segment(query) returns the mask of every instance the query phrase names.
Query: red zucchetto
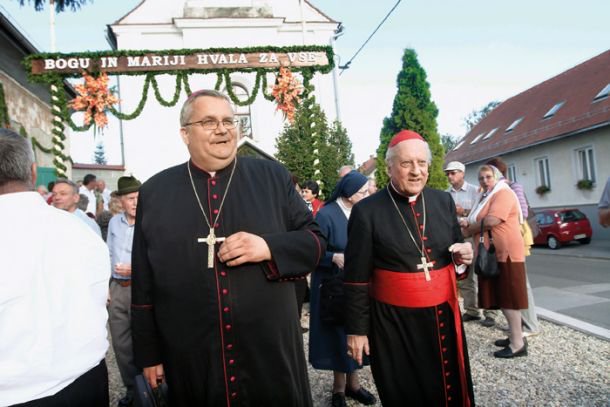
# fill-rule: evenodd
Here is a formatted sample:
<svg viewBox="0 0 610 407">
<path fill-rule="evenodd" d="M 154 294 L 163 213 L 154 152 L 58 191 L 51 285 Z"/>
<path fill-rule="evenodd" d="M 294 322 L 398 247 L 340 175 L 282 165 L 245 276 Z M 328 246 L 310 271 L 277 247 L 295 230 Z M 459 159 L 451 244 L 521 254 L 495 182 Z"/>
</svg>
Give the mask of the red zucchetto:
<svg viewBox="0 0 610 407">
<path fill-rule="evenodd" d="M 389 148 L 393 147 L 397 144 L 403 141 L 408 140 L 414 139 L 424 141 L 425 143 L 425 139 L 422 136 L 415 132 L 410 130 L 402 130 L 396 134 L 391 140 L 389 144 Z"/>
</svg>

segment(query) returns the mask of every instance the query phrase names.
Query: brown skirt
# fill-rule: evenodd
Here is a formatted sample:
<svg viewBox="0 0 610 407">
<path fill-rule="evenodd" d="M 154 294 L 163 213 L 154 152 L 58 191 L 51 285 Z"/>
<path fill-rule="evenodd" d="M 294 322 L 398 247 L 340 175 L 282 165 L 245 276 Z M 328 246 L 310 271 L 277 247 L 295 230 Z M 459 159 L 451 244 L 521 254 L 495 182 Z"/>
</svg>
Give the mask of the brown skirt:
<svg viewBox="0 0 610 407">
<path fill-rule="evenodd" d="M 499 262 L 500 276 L 493 278 L 485 278 L 478 275 L 478 293 L 479 307 L 483 309 L 511 309 L 516 310 L 528 308 L 525 264 L 522 262 L 511 262 L 510 258 L 507 258 L 506 262 Z"/>
</svg>

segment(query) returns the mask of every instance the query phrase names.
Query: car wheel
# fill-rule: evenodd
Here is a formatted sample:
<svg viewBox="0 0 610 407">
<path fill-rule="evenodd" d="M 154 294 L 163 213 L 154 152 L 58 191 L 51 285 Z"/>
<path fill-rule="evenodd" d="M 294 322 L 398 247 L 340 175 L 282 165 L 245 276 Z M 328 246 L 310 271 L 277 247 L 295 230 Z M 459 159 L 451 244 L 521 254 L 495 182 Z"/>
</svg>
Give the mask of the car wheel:
<svg viewBox="0 0 610 407">
<path fill-rule="evenodd" d="M 558 240 L 553 236 L 549 236 L 547 240 L 547 245 L 550 249 L 555 250 L 559 248 L 560 246 L 560 244 Z"/>
<path fill-rule="evenodd" d="M 589 237 L 587 238 L 579 239 L 578 241 L 582 244 L 589 244 L 591 242 L 591 238 Z"/>
</svg>

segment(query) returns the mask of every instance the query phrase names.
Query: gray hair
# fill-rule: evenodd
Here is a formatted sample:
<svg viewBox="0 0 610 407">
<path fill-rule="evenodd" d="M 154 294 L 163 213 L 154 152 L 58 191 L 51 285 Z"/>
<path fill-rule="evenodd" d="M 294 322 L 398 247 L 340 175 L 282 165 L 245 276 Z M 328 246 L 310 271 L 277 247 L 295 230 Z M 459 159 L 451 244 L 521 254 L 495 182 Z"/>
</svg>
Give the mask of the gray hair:
<svg viewBox="0 0 610 407">
<path fill-rule="evenodd" d="M 72 188 L 73 192 L 73 194 L 79 194 L 79 189 L 78 185 L 74 182 L 68 179 L 62 178 L 58 178 L 55 182 L 55 186 L 59 184 L 66 184 Z"/>
<path fill-rule="evenodd" d="M 385 158 L 386 166 L 389 167 L 391 166 L 391 162 L 395 155 L 395 150 L 399 143 L 394 146 L 387 149 Z M 428 165 L 430 165 L 432 161 L 432 153 L 428 143 L 424 141 L 425 145 L 426 145 L 427 155 L 427 159 Z"/>
<path fill-rule="evenodd" d="M 215 90 L 209 89 L 204 89 L 191 93 L 183 105 L 181 109 L 180 116 L 180 124 L 183 128 L 189 121 L 191 117 L 192 111 L 192 105 L 197 98 L 204 97 L 212 97 L 226 100 L 231 105 L 231 99 L 225 94 Z"/>
<path fill-rule="evenodd" d="M 28 186 L 28 189 L 33 189 L 32 180 L 32 165 L 34 162 L 34 155 L 30 141 L 24 137 L 9 129 L 2 128 L 0 131 L 0 187 L 11 182 L 18 182 Z"/>
</svg>

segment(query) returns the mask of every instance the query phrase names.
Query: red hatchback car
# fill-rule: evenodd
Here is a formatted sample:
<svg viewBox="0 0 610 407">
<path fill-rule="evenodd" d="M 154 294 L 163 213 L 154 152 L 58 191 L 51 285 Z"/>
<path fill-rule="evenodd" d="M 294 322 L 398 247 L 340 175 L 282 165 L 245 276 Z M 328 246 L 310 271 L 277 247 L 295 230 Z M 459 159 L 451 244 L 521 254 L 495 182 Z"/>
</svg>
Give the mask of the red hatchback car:
<svg viewBox="0 0 610 407">
<path fill-rule="evenodd" d="M 536 213 L 536 219 L 540 228 L 540 233 L 534 239 L 534 244 L 539 245 L 546 245 L 551 249 L 557 249 L 563 244 L 576 240 L 583 244 L 591 243 L 592 229 L 589 221 L 585 214 L 577 209 L 562 209 L 560 210 L 546 210 Z"/>
</svg>

